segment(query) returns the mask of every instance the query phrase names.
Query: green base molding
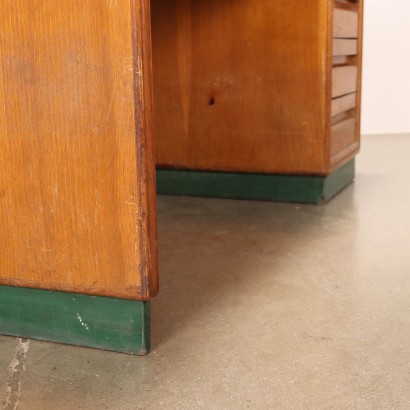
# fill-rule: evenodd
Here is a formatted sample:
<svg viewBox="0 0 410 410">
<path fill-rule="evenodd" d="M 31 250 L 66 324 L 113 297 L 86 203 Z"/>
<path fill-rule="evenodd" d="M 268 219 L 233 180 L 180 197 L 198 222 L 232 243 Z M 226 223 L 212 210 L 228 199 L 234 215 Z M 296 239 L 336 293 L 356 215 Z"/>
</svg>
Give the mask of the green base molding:
<svg viewBox="0 0 410 410">
<path fill-rule="evenodd" d="M 150 302 L 145 302 L 83 295 L 24 288 L 0 286 L 0 334 L 48 341 L 139 355 L 145 355 L 150 349 Z"/>
<path fill-rule="evenodd" d="M 319 204 L 328 201 L 354 180 L 355 172 L 355 159 L 326 177 L 320 176 L 310 176 L 242 173 L 218 172 L 175 170 L 171 169 L 157 169 L 157 194 L 223 198 L 290 202 Z"/>
</svg>

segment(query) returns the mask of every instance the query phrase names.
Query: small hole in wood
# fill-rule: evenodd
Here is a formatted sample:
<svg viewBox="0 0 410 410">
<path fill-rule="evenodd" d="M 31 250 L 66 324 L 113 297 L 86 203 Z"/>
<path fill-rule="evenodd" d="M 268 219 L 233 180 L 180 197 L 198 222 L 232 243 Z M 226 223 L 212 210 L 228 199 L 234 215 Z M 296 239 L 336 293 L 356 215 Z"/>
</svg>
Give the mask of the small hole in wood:
<svg viewBox="0 0 410 410">
<path fill-rule="evenodd" d="M 215 105 L 216 102 L 214 97 L 210 97 L 209 102 L 209 106 L 211 106 Z"/>
</svg>

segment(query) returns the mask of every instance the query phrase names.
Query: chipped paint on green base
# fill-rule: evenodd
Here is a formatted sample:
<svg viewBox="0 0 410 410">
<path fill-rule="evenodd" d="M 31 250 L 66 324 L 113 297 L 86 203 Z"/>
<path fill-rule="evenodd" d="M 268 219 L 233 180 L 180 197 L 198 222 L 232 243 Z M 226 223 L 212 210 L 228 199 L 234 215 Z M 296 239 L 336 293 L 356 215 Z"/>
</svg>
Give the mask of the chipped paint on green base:
<svg viewBox="0 0 410 410">
<path fill-rule="evenodd" d="M 311 176 L 243 173 L 196 171 L 164 169 L 157 169 L 157 193 L 165 195 L 177 195 L 222 198 L 304 203 L 317 204 L 328 201 L 353 181 L 355 174 L 355 161 L 353 160 L 347 164 L 326 177 L 322 176 Z"/>
<path fill-rule="evenodd" d="M 6 286 L 0 286 L 0 334 L 48 341 L 114 351 L 139 355 L 145 355 L 150 349 L 150 302 L 136 301 L 41 290 Z"/>
</svg>

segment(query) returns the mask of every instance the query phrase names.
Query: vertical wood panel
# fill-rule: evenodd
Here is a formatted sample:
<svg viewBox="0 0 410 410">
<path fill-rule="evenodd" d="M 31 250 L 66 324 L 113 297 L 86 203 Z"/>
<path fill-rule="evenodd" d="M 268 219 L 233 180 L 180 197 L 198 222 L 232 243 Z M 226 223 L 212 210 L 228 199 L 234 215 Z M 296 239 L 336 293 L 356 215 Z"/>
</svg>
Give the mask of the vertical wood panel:
<svg viewBox="0 0 410 410">
<path fill-rule="evenodd" d="M 0 283 L 82 293 L 141 299 L 156 293 L 156 275 L 155 226 L 150 207 L 154 209 L 155 197 L 146 187 L 153 185 L 152 148 L 144 143 L 151 138 L 150 109 L 150 90 L 147 86 L 150 67 L 143 64 L 143 52 L 149 53 L 149 23 L 146 19 L 148 1 L 112 0 L 69 0 L 63 1 L 41 0 L 17 0 L 0 3 L 0 225 Z"/>
<path fill-rule="evenodd" d="M 304 2 L 297 0 L 284 1 L 260 0 L 152 0 L 155 109 L 155 132 L 157 148 L 157 161 L 160 166 L 190 169 L 276 173 L 320 173 L 324 172 L 326 66 L 327 2 L 318 1 Z"/>
</svg>

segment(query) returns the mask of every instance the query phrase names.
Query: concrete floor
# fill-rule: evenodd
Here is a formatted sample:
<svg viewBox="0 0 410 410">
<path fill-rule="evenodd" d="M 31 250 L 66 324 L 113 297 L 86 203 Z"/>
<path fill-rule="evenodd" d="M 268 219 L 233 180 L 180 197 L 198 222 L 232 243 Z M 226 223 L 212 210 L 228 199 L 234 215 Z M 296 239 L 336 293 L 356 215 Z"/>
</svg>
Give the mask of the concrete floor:
<svg viewBox="0 0 410 410">
<path fill-rule="evenodd" d="M 362 153 L 358 159 L 357 181 L 328 205 L 323 207 L 239 201 L 163 197 L 159 199 L 159 233 L 162 288 L 159 297 L 153 301 L 153 352 L 144 358 L 34 341 L 24 344 L 13 338 L 0 337 L 0 388 L 7 396 L 7 385 L 11 390 L 9 408 L 30 409 L 292 409 L 410 409 L 410 138 L 405 136 L 364 138 Z M 8 370 L 16 356 L 20 363 L 11 377 Z"/>
</svg>

